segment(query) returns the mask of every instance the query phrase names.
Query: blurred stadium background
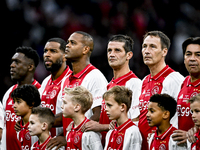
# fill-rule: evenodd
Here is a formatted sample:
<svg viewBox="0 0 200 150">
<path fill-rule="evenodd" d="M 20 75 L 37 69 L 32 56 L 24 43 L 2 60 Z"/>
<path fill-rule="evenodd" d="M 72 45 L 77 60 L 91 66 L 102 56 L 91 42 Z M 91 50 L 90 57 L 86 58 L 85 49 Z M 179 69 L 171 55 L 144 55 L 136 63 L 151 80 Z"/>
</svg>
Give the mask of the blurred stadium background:
<svg viewBox="0 0 200 150">
<path fill-rule="evenodd" d="M 106 54 L 106 48 L 108 39 L 115 34 L 125 34 L 131 36 L 135 42 L 133 51 L 134 55 L 130 63 L 131 70 L 141 79 L 149 73 L 148 68 L 143 64 L 141 52 L 141 45 L 143 36 L 146 31 L 156 30 L 160 30 L 167 34 L 171 40 L 171 46 L 168 55 L 166 59 L 167 63 L 171 67 L 185 76 L 188 74 L 184 65 L 181 44 L 187 38 L 191 36 L 200 36 L 200 8 L 197 0 L 145 0 L 70 0 L 72 1 L 64 0 L 3 0 L 1 7 L 3 9 L 1 15 L 1 33 L 2 37 L 1 46 L 1 63 L 0 82 L 1 88 L 0 95 L 2 99 L 4 92 L 13 84 L 10 78 L 10 72 L 9 74 L 11 60 L 16 48 L 19 46 L 30 46 L 37 50 L 40 56 L 41 60 L 34 77 L 41 83 L 42 81 L 48 74 L 44 67 L 42 58 L 44 45 L 49 38 L 56 37 L 60 37 L 66 40 L 72 32 L 79 30 L 87 32 L 93 36 L 95 43 L 95 47 L 91 59 L 91 63 L 103 72 L 109 82 L 112 77 L 112 69 L 108 66 Z"/>
</svg>

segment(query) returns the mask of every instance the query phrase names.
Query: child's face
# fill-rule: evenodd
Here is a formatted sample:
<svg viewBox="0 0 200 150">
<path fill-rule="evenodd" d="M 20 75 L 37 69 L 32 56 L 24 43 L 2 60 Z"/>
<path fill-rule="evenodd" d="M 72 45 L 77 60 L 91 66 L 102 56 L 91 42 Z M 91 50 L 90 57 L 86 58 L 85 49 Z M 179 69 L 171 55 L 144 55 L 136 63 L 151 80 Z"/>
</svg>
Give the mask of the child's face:
<svg viewBox="0 0 200 150">
<path fill-rule="evenodd" d="M 71 99 L 71 95 L 65 94 L 63 100 L 63 101 L 61 106 L 64 118 L 65 117 L 71 117 L 74 113 L 74 108 L 76 106 L 72 103 Z"/>
<path fill-rule="evenodd" d="M 191 111 L 192 113 L 192 117 L 193 121 L 196 126 L 200 127 L 200 102 L 196 101 L 194 101 L 194 102 L 190 104 Z"/>
<path fill-rule="evenodd" d="M 116 120 L 120 117 L 121 113 L 121 105 L 118 104 L 114 99 L 114 95 L 109 95 L 105 100 L 106 107 L 105 111 L 106 109 L 106 113 L 110 120 Z"/>
<path fill-rule="evenodd" d="M 23 117 L 29 113 L 31 109 L 30 106 L 28 106 L 26 102 L 23 100 L 19 98 L 20 99 L 14 99 L 14 104 L 13 108 L 14 106 L 14 111 L 16 115 L 21 116 Z"/>
<path fill-rule="evenodd" d="M 31 114 L 29 118 L 29 124 L 28 129 L 31 136 L 37 135 L 36 136 L 41 134 L 42 132 L 42 124 L 39 120 L 39 119 L 38 115 L 34 114 Z"/>
<path fill-rule="evenodd" d="M 147 121 L 150 127 L 155 126 L 159 126 L 161 123 L 163 119 L 163 117 L 162 117 L 164 112 L 158 105 L 158 103 L 153 102 L 149 102 L 148 107 L 148 112 L 146 116 L 147 116 Z"/>
</svg>

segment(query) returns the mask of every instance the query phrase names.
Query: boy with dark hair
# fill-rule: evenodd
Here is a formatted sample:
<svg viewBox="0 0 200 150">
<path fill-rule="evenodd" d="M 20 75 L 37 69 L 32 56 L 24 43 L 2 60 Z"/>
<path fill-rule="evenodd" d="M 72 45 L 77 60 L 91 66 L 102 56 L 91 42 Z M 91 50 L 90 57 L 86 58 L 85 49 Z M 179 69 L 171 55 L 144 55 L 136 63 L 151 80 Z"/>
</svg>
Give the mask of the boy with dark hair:
<svg viewBox="0 0 200 150">
<path fill-rule="evenodd" d="M 127 88 L 123 86 L 114 86 L 106 92 L 104 93 L 103 98 L 105 101 L 107 114 L 110 120 L 116 120 L 116 124 L 114 130 L 109 130 L 106 136 L 106 141 L 104 150 L 116 149 L 117 150 L 133 150 L 135 149 L 140 150 L 141 148 L 142 141 L 142 137 L 140 133 L 139 128 L 133 123 L 131 119 L 129 119 L 127 113 L 131 105 L 132 97 L 132 91 Z"/>
<path fill-rule="evenodd" d="M 14 111 L 17 116 L 21 116 L 21 122 L 20 120 L 21 130 L 17 133 L 17 137 L 20 143 L 21 143 L 21 147 L 22 149 L 27 148 L 25 149 L 30 149 L 35 139 L 30 136 L 28 129 L 29 122 L 29 118 L 31 113 L 32 108 L 35 107 L 39 106 L 41 102 L 39 92 L 37 88 L 35 86 L 26 84 L 17 88 L 12 92 L 11 97 L 13 99 L 14 103 Z"/>
<path fill-rule="evenodd" d="M 174 115 L 176 112 L 176 103 L 175 99 L 167 94 L 155 94 L 150 98 L 148 106 L 147 121 L 150 127 L 152 127 L 156 126 L 157 128 L 156 132 L 153 134 L 151 136 L 149 140 L 149 149 L 151 150 L 164 149 L 168 150 L 177 149 L 186 149 L 186 147 L 182 146 L 178 146 L 176 142 L 174 141 L 173 140 L 171 136 L 176 128 L 174 127 L 170 124 L 170 120 Z"/>
<path fill-rule="evenodd" d="M 31 136 L 37 136 L 39 140 L 32 145 L 31 150 L 45 150 L 46 148 L 46 146 L 50 139 L 52 138 L 50 134 L 50 128 L 51 130 L 53 123 L 54 125 L 55 118 L 53 112 L 49 109 L 51 108 L 41 107 L 40 106 L 38 107 L 33 108 L 31 114 L 29 118 L 29 124 L 28 129 Z M 63 148 L 64 150 L 64 147 Z"/>
</svg>

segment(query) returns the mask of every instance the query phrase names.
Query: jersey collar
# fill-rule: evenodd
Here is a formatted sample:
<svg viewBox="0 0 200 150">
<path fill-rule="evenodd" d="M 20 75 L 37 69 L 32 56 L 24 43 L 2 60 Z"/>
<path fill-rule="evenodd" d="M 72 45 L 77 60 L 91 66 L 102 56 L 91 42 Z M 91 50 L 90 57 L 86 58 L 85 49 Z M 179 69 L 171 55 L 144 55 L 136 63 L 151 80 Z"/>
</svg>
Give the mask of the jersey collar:
<svg viewBox="0 0 200 150">
<path fill-rule="evenodd" d="M 195 87 L 199 86 L 200 84 L 200 79 L 196 80 L 196 81 L 191 83 L 191 76 L 188 76 L 187 81 L 187 86 L 191 85 Z"/>
<path fill-rule="evenodd" d="M 131 76 L 135 77 L 136 78 L 138 77 L 131 71 L 128 72 L 128 73 L 116 79 L 114 79 L 114 76 L 111 81 L 112 82 L 113 82 L 117 84 L 126 79 L 130 77 Z"/>
<path fill-rule="evenodd" d="M 157 130 L 155 133 L 154 138 L 157 139 L 163 140 L 170 132 L 173 127 L 171 124 L 170 126 L 164 133 L 159 136 L 157 134 Z"/>
</svg>

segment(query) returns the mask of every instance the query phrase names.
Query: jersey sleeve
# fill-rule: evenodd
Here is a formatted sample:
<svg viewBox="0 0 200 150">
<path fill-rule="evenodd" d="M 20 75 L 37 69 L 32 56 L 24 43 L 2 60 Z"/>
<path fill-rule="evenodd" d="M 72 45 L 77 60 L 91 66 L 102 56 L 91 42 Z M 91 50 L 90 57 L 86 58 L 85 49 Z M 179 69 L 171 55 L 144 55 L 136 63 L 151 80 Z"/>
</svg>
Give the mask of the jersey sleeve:
<svg viewBox="0 0 200 150">
<path fill-rule="evenodd" d="M 102 73 L 97 69 L 92 70 L 87 76 L 86 76 L 81 85 L 88 89 L 91 93 L 93 96 L 93 103 L 91 107 L 92 110 L 94 107 L 101 106 L 102 102 L 102 97 L 104 93 L 107 89 L 107 85 L 108 83 L 106 79 Z"/>
<path fill-rule="evenodd" d="M 2 128 L 3 130 L 4 124 L 4 115 L 3 106 L 1 102 L 0 103 L 0 128 Z"/>
<path fill-rule="evenodd" d="M 165 93 L 170 95 L 171 96 L 177 101 L 178 94 L 181 88 L 181 86 L 184 80 L 184 78 L 180 73 L 176 72 L 171 72 L 173 73 L 169 74 L 163 82 L 163 88 L 161 92 L 161 93 Z M 177 111 L 175 114 L 170 121 L 170 122 L 174 127 L 178 128 L 178 118 Z"/>
<path fill-rule="evenodd" d="M 44 79 L 42 83 L 40 88 L 38 90 L 40 94 L 40 96 L 41 98 L 44 91 L 47 84 L 47 83 L 51 77 L 51 75 L 50 75 Z"/>
<path fill-rule="evenodd" d="M 134 78 L 130 79 L 129 81 L 127 81 L 125 86 L 131 90 L 132 90 L 133 94 L 132 92 L 132 101 L 131 106 L 128 112 L 128 117 L 131 119 L 137 118 L 140 114 L 139 105 L 139 97 L 141 93 L 141 91 L 142 83 L 140 79 L 136 78 Z"/>
<path fill-rule="evenodd" d="M 172 137 L 173 133 L 170 137 L 170 139 L 168 145 L 169 150 L 189 150 L 186 143 L 184 144 L 178 145 L 177 142 L 172 139 Z"/>
<path fill-rule="evenodd" d="M 83 133 L 82 142 L 82 149 L 87 150 L 103 150 L 103 148 L 101 142 L 100 135 L 98 133 L 91 131 L 87 132 L 85 132 Z"/>
<path fill-rule="evenodd" d="M 133 150 L 135 149 L 140 150 L 142 146 L 142 137 L 138 127 L 137 126 L 133 126 L 129 128 L 128 128 L 125 133 L 123 148 L 123 150 Z"/>
</svg>

